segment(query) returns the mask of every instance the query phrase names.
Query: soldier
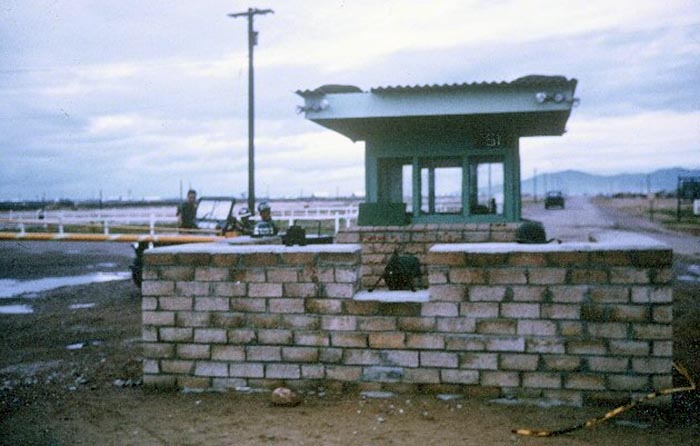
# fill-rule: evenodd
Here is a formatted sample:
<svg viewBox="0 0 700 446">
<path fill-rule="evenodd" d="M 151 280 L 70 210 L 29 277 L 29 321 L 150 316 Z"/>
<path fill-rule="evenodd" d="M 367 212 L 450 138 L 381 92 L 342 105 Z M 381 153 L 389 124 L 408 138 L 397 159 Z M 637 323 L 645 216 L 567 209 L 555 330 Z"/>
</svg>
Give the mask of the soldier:
<svg viewBox="0 0 700 446">
<path fill-rule="evenodd" d="M 254 225 L 250 218 L 252 214 L 248 208 L 241 208 L 238 212 L 238 217 L 233 219 L 232 229 L 242 235 L 252 235 L 253 231 Z"/>
<path fill-rule="evenodd" d="M 197 208 L 197 193 L 194 189 L 190 189 L 187 194 L 187 201 L 180 204 L 177 211 L 179 228 L 187 230 L 198 229 L 195 221 Z"/>
<path fill-rule="evenodd" d="M 261 202 L 258 206 L 258 210 L 260 214 L 261 221 L 257 223 L 254 229 L 253 235 L 261 237 L 262 236 L 268 236 L 277 235 L 278 229 L 271 217 L 271 208 L 268 202 Z"/>
</svg>

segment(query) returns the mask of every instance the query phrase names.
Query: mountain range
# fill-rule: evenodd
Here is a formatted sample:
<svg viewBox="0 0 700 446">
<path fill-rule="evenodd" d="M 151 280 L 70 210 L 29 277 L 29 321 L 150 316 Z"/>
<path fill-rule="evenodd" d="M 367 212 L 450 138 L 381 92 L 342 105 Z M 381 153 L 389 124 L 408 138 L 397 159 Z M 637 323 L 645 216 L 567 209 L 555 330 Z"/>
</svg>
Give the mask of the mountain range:
<svg viewBox="0 0 700 446">
<path fill-rule="evenodd" d="M 661 192 L 670 192 L 674 193 L 677 189 L 679 177 L 697 177 L 700 181 L 700 169 L 669 168 L 657 170 L 650 173 L 631 173 L 611 175 L 597 175 L 574 170 L 568 170 L 559 172 L 538 174 L 534 177 L 521 181 L 522 195 L 532 195 L 536 189 L 537 196 L 542 196 L 547 191 L 558 190 L 568 195 L 610 195 L 618 193 L 626 193 L 643 194 Z"/>
</svg>

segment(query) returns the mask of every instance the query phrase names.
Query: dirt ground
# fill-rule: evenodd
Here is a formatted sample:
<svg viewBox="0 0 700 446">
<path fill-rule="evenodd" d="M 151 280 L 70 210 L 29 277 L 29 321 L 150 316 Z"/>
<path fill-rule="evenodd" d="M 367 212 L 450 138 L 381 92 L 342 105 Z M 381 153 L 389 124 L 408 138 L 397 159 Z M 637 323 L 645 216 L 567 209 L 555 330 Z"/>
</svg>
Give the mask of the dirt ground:
<svg viewBox="0 0 700 446">
<path fill-rule="evenodd" d="M 700 434 L 697 407 L 686 399 L 673 406 L 668 398 L 658 404 L 646 404 L 600 426 L 553 438 L 518 437 L 510 432 L 514 428 L 559 429 L 605 413 L 608 407 L 547 407 L 498 404 L 486 397 L 443 399 L 431 394 L 399 394 L 387 399 L 364 398 L 358 390 L 319 389 L 304 396 L 304 402 L 295 408 L 271 407 L 268 393 L 186 393 L 149 390 L 141 386 L 140 327 L 140 296 L 137 288 L 127 280 L 60 288 L 18 297 L 0 299 L 0 305 L 31 304 L 32 314 L 0 314 L 0 445 L 81 445 L 103 444 L 138 445 L 429 445 L 635 445 L 696 445 Z M 116 271 L 128 271 L 132 248 L 118 244 L 97 244 L 2 242 L 0 246 L 0 279 L 33 279 L 47 275 L 80 274 L 96 265 Z M 692 253 L 676 256 L 677 274 L 690 279 L 675 282 L 675 356 L 690 367 L 694 376 L 700 376 L 700 257 Z"/>
</svg>

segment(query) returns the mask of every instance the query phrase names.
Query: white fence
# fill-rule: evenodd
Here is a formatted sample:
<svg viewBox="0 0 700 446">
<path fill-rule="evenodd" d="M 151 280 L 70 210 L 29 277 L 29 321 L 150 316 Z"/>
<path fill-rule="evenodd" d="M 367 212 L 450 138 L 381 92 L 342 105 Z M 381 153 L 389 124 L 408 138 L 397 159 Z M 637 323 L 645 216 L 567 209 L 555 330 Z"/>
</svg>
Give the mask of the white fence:
<svg viewBox="0 0 700 446">
<path fill-rule="evenodd" d="M 346 207 L 329 207 L 323 208 L 319 207 L 299 209 L 292 209 L 276 211 L 273 210 L 273 219 L 280 221 L 287 221 L 289 226 L 293 225 L 297 221 L 334 221 L 334 230 L 336 235 L 340 229 L 341 221 L 345 221 L 345 227 L 350 227 L 357 221 L 358 211 L 358 206 L 348 206 Z"/>
<path fill-rule="evenodd" d="M 177 223 L 176 209 L 172 207 L 153 207 L 149 208 L 113 208 L 82 210 L 11 211 L 5 212 L 0 212 L 0 231 L 18 231 L 22 233 L 29 228 L 37 229 L 56 230 L 63 235 L 67 226 L 99 226 L 101 231 L 105 234 L 116 233 L 123 229 L 137 230 L 154 235 L 160 226 L 172 229 Z M 273 208 L 273 219 L 279 222 L 286 222 L 290 225 L 297 221 L 333 221 L 335 233 L 339 231 L 343 223 L 348 228 L 357 221 L 358 209 L 357 205 L 343 206 L 315 207 L 304 207 L 300 208 L 287 205 Z"/>
<path fill-rule="evenodd" d="M 132 208 L 114 209 L 88 210 L 75 210 L 22 211 L 18 212 L 12 211 L 0 213 L 0 230 L 18 230 L 22 233 L 29 228 L 51 230 L 55 228 L 61 235 L 66 231 L 66 227 L 73 226 L 92 227 L 99 226 L 105 235 L 125 229 L 146 232 L 154 236 L 158 225 L 177 225 L 177 218 L 172 208 Z"/>
</svg>

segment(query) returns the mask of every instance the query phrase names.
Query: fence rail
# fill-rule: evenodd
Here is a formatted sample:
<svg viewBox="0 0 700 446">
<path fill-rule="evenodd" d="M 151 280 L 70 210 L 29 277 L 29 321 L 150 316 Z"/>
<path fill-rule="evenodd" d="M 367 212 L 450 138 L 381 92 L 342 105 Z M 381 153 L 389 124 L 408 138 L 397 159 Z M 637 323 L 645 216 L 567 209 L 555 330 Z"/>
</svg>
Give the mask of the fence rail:
<svg viewBox="0 0 700 446">
<path fill-rule="evenodd" d="M 65 233 L 68 226 L 97 227 L 106 235 L 123 230 L 147 232 L 151 235 L 155 235 L 158 229 L 166 229 L 171 231 L 178 221 L 174 208 L 145 208 L 81 210 L 16 211 L 0 212 L 0 229 L 18 231 L 22 233 L 31 228 L 56 228 L 59 234 Z M 273 219 L 279 222 L 287 222 L 290 226 L 296 222 L 305 221 L 333 221 L 335 234 L 339 231 L 343 223 L 346 227 L 350 227 L 357 221 L 358 209 L 355 205 L 343 207 L 319 207 L 299 209 L 281 209 L 272 213 Z"/>
</svg>

